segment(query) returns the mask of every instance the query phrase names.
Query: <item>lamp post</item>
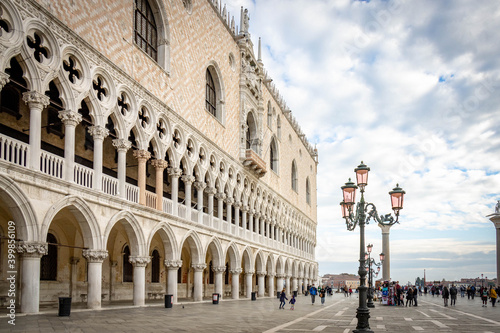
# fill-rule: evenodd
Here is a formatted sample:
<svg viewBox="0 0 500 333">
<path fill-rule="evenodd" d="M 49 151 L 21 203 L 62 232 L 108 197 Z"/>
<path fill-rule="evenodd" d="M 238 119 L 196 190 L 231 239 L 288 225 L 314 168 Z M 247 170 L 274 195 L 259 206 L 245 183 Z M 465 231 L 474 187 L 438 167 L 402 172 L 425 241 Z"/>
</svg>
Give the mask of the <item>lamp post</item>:
<svg viewBox="0 0 500 333">
<path fill-rule="evenodd" d="M 483 274 L 481 274 L 481 279 L 482 285 L 481 283 L 482 289 L 484 287 L 484 283 Z"/>
<path fill-rule="evenodd" d="M 373 291 L 374 293 L 373 284 L 373 273 L 377 273 L 376 274 L 377 277 L 380 270 L 380 266 L 383 264 L 385 255 L 383 254 L 385 253 L 380 253 L 380 262 L 376 263 L 374 258 L 371 258 L 371 251 L 373 247 L 373 244 L 369 244 L 368 246 L 367 244 L 367 251 L 368 251 L 365 255 L 365 259 L 367 259 L 368 260 L 367 265 L 367 269 L 369 273 L 368 280 L 368 297 L 367 306 L 371 308 L 374 308 L 375 306 L 373 302 Z M 372 265 L 376 266 L 377 268 L 377 272 L 375 272 L 373 268 L 372 270 Z"/>
<path fill-rule="evenodd" d="M 365 260 L 364 252 L 365 250 L 365 241 L 364 232 L 365 224 L 369 223 L 370 218 L 373 218 L 379 222 L 395 221 L 392 216 L 388 214 L 379 218 L 374 203 L 365 203 L 364 196 L 364 189 L 367 184 L 368 172 L 371 169 L 362 163 L 354 170 L 356 174 L 357 186 L 350 180 L 341 188 L 343 193 L 343 200 L 340 204 L 343 218 L 345 218 L 347 229 L 352 232 L 359 223 L 360 231 L 360 264 L 358 272 L 360 276 L 359 297 L 359 305 L 357 312 L 358 323 L 354 333 L 363 332 L 373 333 L 369 325 L 369 310 L 367 306 L 367 288 L 365 284 L 366 277 Z M 400 211 L 403 207 L 403 199 L 405 192 L 397 186 L 393 191 L 389 192 L 391 198 L 392 208 L 396 216 L 395 224 L 398 220 Z M 355 198 L 356 190 L 359 186 L 361 194 L 361 199 L 356 205 L 356 210 L 354 211 Z M 371 210 L 367 213 L 369 206 L 371 206 Z"/>
</svg>

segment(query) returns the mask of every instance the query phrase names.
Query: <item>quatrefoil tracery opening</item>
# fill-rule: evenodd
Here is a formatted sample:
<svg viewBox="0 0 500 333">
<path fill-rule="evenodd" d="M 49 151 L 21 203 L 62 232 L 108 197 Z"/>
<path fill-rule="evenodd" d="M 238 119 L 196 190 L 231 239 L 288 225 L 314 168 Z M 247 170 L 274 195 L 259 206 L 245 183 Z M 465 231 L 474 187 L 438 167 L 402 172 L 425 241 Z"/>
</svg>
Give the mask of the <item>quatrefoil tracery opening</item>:
<svg viewBox="0 0 500 333">
<path fill-rule="evenodd" d="M 148 110 L 144 107 L 142 107 L 139 111 L 138 113 L 139 119 L 141 123 L 141 126 L 145 129 L 147 128 L 150 122 L 150 119 L 148 114 Z"/>
<path fill-rule="evenodd" d="M 159 134 L 160 139 L 162 140 L 166 137 L 167 133 L 167 129 L 165 124 L 163 120 L 161 119 L 160 119 L 157 125 L 157 130 Z"/>
<path fill-rule="evenodd" d="M 104 84 L 103 79 L 99 76 L 94 80 L 93 81 L 93 88 L 96 92 L 97 98 L 101 101 L 108 95 L 108 91 Z"/>
<path fill-rule="evenodd" d="M 77 63 L 73 57 L 69 55 L 68 60 L 63 60 L 63 66 L 64 70 L 68 73 L 68 78 L 74 85 L 76 82 L 75 78 L 76 79 L 80 80 L 81 76 L 80 72 L 77 67 Z"/>
<path fill-rule="evenodd" d="M 33 49 L 35 59 L 40 63 L 44 62 L 42 56 L 49 60 L 49 49 L 43 45 L 43 40 L 41 36 L 36 32 L 35 33 L 34 31 L 33 36 L 29 35 L 27 37 L 27 43 L 30 48 Z"/>
<path fill-rule="evenodd" d="M 123 93 L 121 93 L 120 96 L 117 97 L 117 103 L 120 111 L 123 116 L 125 116 L 128 114 L 130 106 L 131 105 L 126 102 L 127 98 L 127 96 Z"/>
</svg>

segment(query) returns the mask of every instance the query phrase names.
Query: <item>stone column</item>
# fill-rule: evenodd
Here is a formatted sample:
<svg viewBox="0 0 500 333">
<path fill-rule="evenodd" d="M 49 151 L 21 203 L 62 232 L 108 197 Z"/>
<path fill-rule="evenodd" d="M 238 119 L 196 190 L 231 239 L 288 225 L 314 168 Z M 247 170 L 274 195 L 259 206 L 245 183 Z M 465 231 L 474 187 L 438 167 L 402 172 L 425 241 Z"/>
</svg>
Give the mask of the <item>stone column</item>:
<svg viewBox="0 0 500 333">
<path fill-rule="evenodd" d="M 234 204 L 235 210 L 235 217 L 234 215 L 235 221 L 235 225 L 239 227 L 240 226 L 239 213 L 241 205 L 241 202 L 236 201 Z"/>
<path fill-rule="evenodd" d="M 185 175 L 181 177 L 185 185 L 185 197 L 186 215 L 186 219 L 190 220 L 191 222 L 191 202 L 192 198 L 191 193 L 192 185 L 195 180 L 195 177 L 190 175 Z"/>
<path fill-rule="evenodd" d="M 248 229 L 247 226 L 247 218 L 248 206 L 244 205 L 241 206 L 242 215 L 242 219 L 241 223 L 244 229 Z"/>
<path fill-rule="evenodd" d="M 221 266 L 219 267 L 212 267 L 212 269 L 214 273 L 215 286 L 214 287 L 214 292 L 219 294 L 220 295 L 220 299 L 222 299 L 224 293 L 223 290 L 223 273 L 225 272 L 226 268 L 225 266 Z"/>
<path fill-rule="evenodd" d="M 134 150 L 134 157 L 136 157 L 138 161 L 138 176 L 139 198 L 139 204 L 146 205 L 146 162 L 150 159 L 151 155 L 148 151 L 144 150 Z"/>
<path fill-rule="evenodd" d="M 209 218 L 209 222 L 210 226 L 213 226 L 214 205 L 213 199 L 216 192 L 216 189 L 213 187 L 209 187 L 207 188 L 208 200 L 208 207 L 207 207 Z"/>
<path fill-rule="evenodd" d="M 77 264 L 79 263 L 80 259 L 81 258 L 75 257 L 71 257 L 70 260 L 70 266 L 71 264 L 70 273 L 71 276 L 70 281 L 70 296 L 74 299 L 76 299 L 77 295 L 76 291 L 77 275 Z"/>
<path fill-rule="evenodd" d="M 276 278 L 277 291 L 281 292 L 284 286 L 284 279 L 283 281 L 284 275 L 281 274 L 277 274 L 276 276 L 277 280 Z"/>
<path fill-rule="evenodd" d="M 265 234 L 265 221 L 266 221 L 268 220 L 264 217 L 260 219 L 260 233 L 263 237 Z"/>
<path fill-rule="evenodd" d="M 294 291 L 298 291 L 298 279 L 296 277 L 292 277 L 292 287 L 291 291 L 293 292 Z"/>
<path fill-rule="evenodd" d="M 499 204 L 497 204 L 496 213 L 491 215 L 487 216 L 494 225 L 496 230 L 496 254 L 497 284 L 497 288 L 500 284 L 499 280 L 500 278 L 500 213 L 500 209 Z"/>
<path fill-rule="evenodd" d="M 75 127 L 81 122 L 82 118 L 81 114 L 78 113 L 71 110 L 63 110 L 59 111 L 58 115 L 62 122 L 65 126 L 64 147 L 64 159 L 65 157 L 64 166 L 63 177 L 66 181 L 73 182 L 74 180 L 75 139 Z"/>
<path fill-rule="evenodd" d="M 247 271 L 245 275 L 246 296 L 247 298 L 251 298 L 251 294 L 253 290 L 253 277 L 254 271 Z"/>
<path fill-rule="evenodd" d="M 6 84 L 10 82 L 9 75 L 3 72 L 0 72 L 0 92 Z"/>
<path fill-rule="evenodd" d="M 168 168 L 168 172 L 171 177 L 171 185 L 172 191 L 171 195 L 173 212 L 172 213 L 173 215 L 178 216 L 178 181 L 179 178 L 182 174 L 182 170 L 179 168 L 170 167 L 172 168 Z"/>
<path fill-rule="evenodd" d="M 286 281 L 286 294 L 289 295 L 290 295 L 291 288 L 290 283 L 290 275 L 286 275 L 285 277 Z"/>
<path fill-rule="evenodd" d="M 257 234 L 259 234 L 259 220 L 261 216 L 262 215 L 258 212 L 255 212 L 254 214 L 253 225 L 254 229 L 252 230 Z"/>
<path fill-rule="evenodd" d="M 108 251 L 104 250 L 83 250 L 82 255 L 87 260 L 88 266 L 88 272 L 87 295 L 87 307 L 90 309 L 101 309 L 102 277 L 102 263 L 108 255 Z"/>
<path fill-rule="evenodd" d="M 151 166 L 155 167 L 156 175 L 156 185 L 155 183 L 156 191 L 156 209 L 162 211 L 163 209 L 163 177 L 164 169 L 168 167 L 168 162 L 164 160 L 160 160 L 156 159 L 151 162 Z"/>
<path fill-rule="evenodd" d="M 194 301 L 202 301 L 203 297 L 202 292 L 203 294 L 203 273 L 204 269 L 208 266 L 204 263 L 200 264 L 192 264 L 192 268 L 194 269 L 194 296 L 193 294 Z"/>
<path fill-rule="evenodd" d="M 227 221 L 230 225 L 232 222 L 232 205 L 234 201 L 234 199 L 230 197 L 227 197 L 225 201 L 226 203 L 226 213 Z"/>
<path fill-rule="evenodd" d="M 270 235 L 272 236 L 270 236 L 273 241 L 275 238 L 275 226 L 273 223 L 270 227 Z"/>
<path fill-rule="evenodd" d="M 44 108 L 49 104 L 50 101 L 49 96 L 33 91 L 23 93 L 23 101 L 29 106 L 30 112 L 29 146 L 30 148 L 29 163 L 29 167 L 39 172 L 40 168 L 41 137 L 41 115 Z M 38 303 L 37 305 L 37 313 L 38 311 Z"/>
<path fill-rule="evenodd" d="M 177 303 L 177 297 L 178 279 L 177 281 L 178 275 L 178 269 L 183 266 L 182 265 L 182 260 L 164 260 L 164 265 L 166 266 L 167 270 L 167 278 L 168 282 L 167 287 L 167 294 L 172 295 L 173 295 L 173 303 Z"/>
<path fill-rule="evenodd" d="M 222 224 L 223 218 L 223 204 L 225 197 L 226 197 L 224 193 L 220 192 L 220 193 L 215 194 L 216 199 L 217 197 L 218 203 L 218 218 Z"/>
<path fill-rule="evenodd" d="M 248 229 L 252 232 L 254 232 L 254 227 L 253 229 L 254 221 L 254 217 L 255 211 L 254 209 L 250 209 L 248 212 L 249 216 L 249 224 Z"/>
<path fill-rule="evenodd" d="M 274 277 L 276 277 L 272 274 L 268 274 L 268 281 L 269 295 L 270 297 L 274 297 L 275 293 L 274 288 Z"/>
<path fill-rule="evenodd" d="M 114 300 L 115 292 L 115 284 L 116 286 L 115 277 L 117 276 L 117 272 L 116 272 L 118 265 L 118 261 L 109 260 L 109 277 L 110 275 L 109 281 L 110 279 L 109 286 L 109 299 L 110 301 Z"/>
<path fill-rule="evenodd" d="M 146 293 L 145 284 L 145 268 L 151 259 L 149 256 L 145 257 L 135 256 L 129 256 L 129 262 L 134 266 L 133 275 L 133 304 L 136 305 L 141 306 L 145 305 L 145 291 Z"/>
<path fill-rule="evenodd" d="M 17 251 L 22 258 L 21 285 L 21 313 L 39 313 L 40 282 L 40 258 L 48 253 L 48 247 L 47 243 L 29 242 L 24 242 L 22 241 L 18 243 Z"/>
<path fill-rule="evenodd" d="M 391 225 L 386 225 L 378 224 L 382 231 L 382 246 L 385 257 L 382 268 L 383 268 L 383 278 L 382 276 L 383 281 L 390 281 L 391 277 L 390 272 L 390 247 L 389 236 Z"/>
<path fill-rule="evenodd" d="M 264 297 L 265 295 L 265 280 L 266 272 L 260 271 L 257 272 L 258 280 L 258 296 L 260 297 Z"/>
<path fill-rule="evenodd" d="M 194 187 L 196 188 L 197 192 L 197 205 L 196 205 L 198 212 L 198 221 L 200 224 L 203 223 L 203 193 L 206 186 L 206 183 L 198 181 L 194 183 Z"/>
<path fill-rule="evenodd" d="M 232 284 L 231 289 L 232 299 L 239 299 L 239 275 L 241 274 L 242 270 L 241 268 L 238 268 L 234 269 L 230 269 L 230 273 L 232 274 Z"/>
<path fill-rule="evenodd" d="M 118 196 L 122 198 L 126 198 L 126 154 L 128 150 L 131 146 L 131 142 L 127 140 L 123 139 L 114 139 L 112 142 L 118 153 L 118 168 L 117 172 L 118 186 Z"/>
<path fill-rule="evenodd" d="M 92 135 L 94 142 L 94 159 L 93 163 L 94 175 L 94 179 L 93 188 L 97 190 L 102 190 L 102 178 L 103 156 L 103 139 L 109 135 L 109 131 L 105 127 L 101 126 L 93 126 L 88 128 L 89 133 Z"/>
</svg>

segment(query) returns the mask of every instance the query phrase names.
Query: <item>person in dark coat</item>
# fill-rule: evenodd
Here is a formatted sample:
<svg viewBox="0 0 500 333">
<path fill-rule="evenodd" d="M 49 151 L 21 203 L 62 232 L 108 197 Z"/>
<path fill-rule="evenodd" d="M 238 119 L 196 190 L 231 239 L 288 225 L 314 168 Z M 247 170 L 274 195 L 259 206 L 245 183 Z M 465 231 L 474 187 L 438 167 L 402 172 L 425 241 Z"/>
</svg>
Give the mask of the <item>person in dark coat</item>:
<svg viewBox="0 0 500 333">
<path fill-rule="evenodd" d="M 450 293 L 451 302 L 450 305 L 452 306 L 456 306 L 456 300 L 458 292 L 457 288 L 456 288 L 453 283 L 452 286 L 449 291 Z"/>
<path fill-rule="evenodd" d="M 284 309 L 285 304 L 287 303 L 284 301 L 289 299 L 286 296 L 285 289 L 283 289 L 280 295 L 280 304 L 279 309 Z"/>
<path fill-rule="evenodd" d="M 407 294 L 406 298 L 407 298 L 406 302 L 406 306 L 407 308 L 408 304 L 411 306 L 412 306 L 413 300 L 413 289 L 410 287 L 408 287 Z"/>
<path fill-rule="evenodd" d="M 448 288 L 445 286 L 443 289 L 442 296 L 444 301 L 444 305 L 445 307 L 448 306 L 449 292 Z"/>
</svg>

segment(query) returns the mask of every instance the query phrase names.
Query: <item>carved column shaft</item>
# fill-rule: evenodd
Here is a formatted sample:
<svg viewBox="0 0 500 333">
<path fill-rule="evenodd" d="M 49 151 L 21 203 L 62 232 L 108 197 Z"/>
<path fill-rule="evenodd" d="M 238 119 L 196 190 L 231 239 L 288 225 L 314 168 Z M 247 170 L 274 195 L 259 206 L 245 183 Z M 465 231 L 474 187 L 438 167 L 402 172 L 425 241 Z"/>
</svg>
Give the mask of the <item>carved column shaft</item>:
<svg viewBox="0 0 500 333">
<path fill-rule="evenodd" d="M 40 260 L 42 256 L 48 253 L 48 247 L 46 243 L 26 242 L 20 242 L 17 247 L 17 252 L 23 257 L 22 264 L 21 287 L 22 291 L 21 300 L 21 313 L 39 313 L 40 281 Z"/>
<path fill-rule="evenodd" d="M 94 189 L 98 190 L 102 190 L 102 177 L 103 155 L 103 142 L 104 138 L 108 136 L 110 132 L 105 127 L 101 126 L 93 126 L 88 128 L 89 133 L 92 135 L 94 142 L 94 160 L 93 164 L 94 170 Z"/>
<path fill-rule="evenodd" d="M 144 150 L 135 150 L 134 153 L 134 157 L 136 157 L 138 161 L 138 176 L 139 198 L 139 204 L 146 205 L 146 164 L 148 159 L 152 156 L 148 151 Z"/>
<path fill-rule="evenodd" d="M 50 100 L 49 97 L 35 91 L 32 91 L 23 93 L 23 99 L 29 107 L 30 111 L 30 128 L 29 135 L 30 157 L 29 164 L 30 168 L 39 171 L 40 169 L 41 137 L 41 115 L 44 108 L 48 105 Z"/>
<path fill-rule="evenodd" d="M 90 309 L 97 309 L 101 308 L 101 300 L 102 278 L 102 263 L 108 255 L 108 252 L 104 250 L 83 250 L 82 255 L 87 260 L 88 266 L 88 272 L 87 295 L 87 307 Z"/>
<path fill-rule="evenodd" d="M 122 139 L 116 139 L 111 142 L 116 149 L 118 153 L 118 168 L 117 172 L 118 184 L 118 195 L 122 198 L 126 198 L 126 154 L 128 150 L 131 146 L 131 144 L 128 140 Z"/>
<path fill-rule="evenodd" d="M 168 167 L 168 165 L 167 161 L 163 160 L 155 160 L 151 162 L 154 168 L 155 166 L 156 176 L 156 209 L 162 211 L 163 209 L 163 177 L 164 169 Z"/>
</svg>

